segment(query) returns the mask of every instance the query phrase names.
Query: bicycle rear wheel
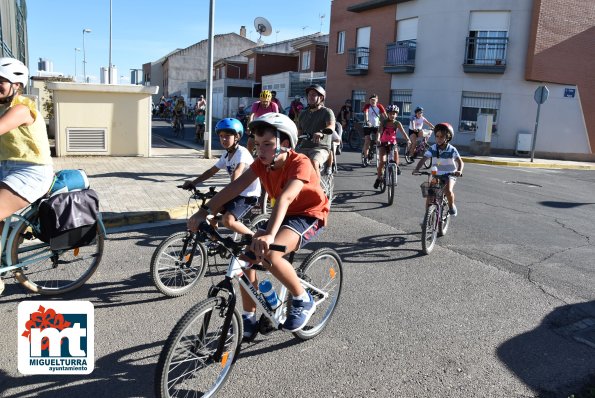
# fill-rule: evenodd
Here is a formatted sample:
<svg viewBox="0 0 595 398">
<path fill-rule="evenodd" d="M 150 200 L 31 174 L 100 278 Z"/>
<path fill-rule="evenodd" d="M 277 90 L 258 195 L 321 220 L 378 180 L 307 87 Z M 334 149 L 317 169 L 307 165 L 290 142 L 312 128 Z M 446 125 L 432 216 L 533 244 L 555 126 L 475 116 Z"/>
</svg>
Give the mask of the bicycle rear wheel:
<svg viewBox="0 0 595 398">
<path fill-rule="evenodd" d="M 390 164 L 388 168 L 387 169 L 388 174 L 387 178 L 388 198 L 388 205 L 392 205 L 394 200 L 395 189 L 397 182 L 396 164 Z"/>
<path fill-rule="evenodd" d="M 444 197 L 443 200 L 441 219 L 439 226 L 438 232 L 438 236 L 443 236 L 447 233 L 449 226 L 450 221 L 449 206 L 448 201 L 446 197 Z"/>
<path fill-rule="evenodd" d="M 66 250 L 52 251 L 47 243 L 41 241 L 34 237 L 29 226 L 23 222 L 18 228 L 11 251 L 11 260 L 13 264 L 18 264 L 31 259 L 39 259 L 26 266 L 13 271 L 14 276 L 20 284 L 32 292 L 44 295 L 54 295 L 66 293 L 81 287 L 95 272 L 101 261 L 104 248 L 104 237 L 101 233 L 102 229 L 98 220 L 97 231 L 97 236 L 93 242 L 86 246 Z"/>
<path fill-rule="evenodd" d="M 297 271 L 298 276 L 315 287 L 316 289 L 306 286 L 303 287 L 312 295 L 316 303 L 316 310 L 310 319 L 307 325 L 302 329 L 293 333 L 294 336 L 302 340 L 307 340 L 316 336 L 322 332 L 332 316 L 340 297 L 342 286 L 342 261 L 338 253 L 334 250 L 330 248 L 320 248 L 309 255 L 304 261 Z"/>
<path fill-rule="evenodd" d="M 194 242 L 194 234 L 186 232 L 178 232 L 171 235 L 162 241 L 156 249 L 151 259 L 150 270 L 154 284 L 160 292 L 169 297 L 177 297 L 185 294 L 201 279 L 205 272 L 207 267 L 207 252 L 203 242 Z M 194 243 L 196 243 L 196 248 L 193 250 Z"/>
<path fill-rule="evenodd" d="M 171 332 L 164 346 L 159 358 L 156 371 L 155 384 L 156 396 L 165 398 L 182 396 L 203 397 L 212 397 L 222 388 L 232 369 L 239 354 L 241 340 L 243 332 L 240 312 L 234 307 L 223 351 L 220 358 L 214 358 L 222 335 L 226 312 L 230 310 L 227 303 L 220 297 L 214 297 L 206 300 L 193 307 L 184 315 Z"/>
<path fill-rule="evenodd" d="M 432 251 L 435 245 L 437 237 L 437 231 L 436 227 L 437 223 L 437 209 L 436 205 L 430 205 L 426 210 L 426 211 L 422 227 L 422 232 L 421 236 L 422 244 L 422 249 L 425 254 L 430 254 Z"/>
<path fill-rule="evenodd" d="M 270 212 L 265 214 L 261 214 L 253 218 L 250 222 L 248 226 L 248 227 L 251 231 L 255 232 L 260 229 L 262 230 L 266 230 L 267 225 L 270 218 Z"/>
</svg>

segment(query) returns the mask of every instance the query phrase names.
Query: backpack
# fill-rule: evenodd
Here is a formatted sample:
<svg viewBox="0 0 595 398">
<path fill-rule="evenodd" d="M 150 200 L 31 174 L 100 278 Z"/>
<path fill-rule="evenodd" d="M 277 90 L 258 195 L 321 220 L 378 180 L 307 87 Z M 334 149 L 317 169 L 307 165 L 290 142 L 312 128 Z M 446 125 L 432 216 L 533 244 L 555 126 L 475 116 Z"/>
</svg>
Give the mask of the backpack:
<svg viewBox="0 0 595 398">
<path fill-rule="evenodd" d="M 99 200 L 96 192 L 91 189 L 80 190 L 80 191 L 60 193 L 41 201 L 39 207 L 40 233 L 39 239 L 50 244 L 51 250 L 65 250 L 90 244 L 95 238 L 97 234 L 97 221 L 99 217 Z"/>
<path fill-rule="evenodd" d="M 49 194 L 49 198 L 40 200 L 39 208 L 40 233 L 37 237 L 44 242 L 49 243 L 52 250 L 64 250 L 87 245 L 93 241 L 97 234 L 97 221 L 99 217 L 99 201 L 96 191 L 89 189 L 89 182 L 84 170 L 61 170 L 56 173 L 56 177 Z"/>
</svg>

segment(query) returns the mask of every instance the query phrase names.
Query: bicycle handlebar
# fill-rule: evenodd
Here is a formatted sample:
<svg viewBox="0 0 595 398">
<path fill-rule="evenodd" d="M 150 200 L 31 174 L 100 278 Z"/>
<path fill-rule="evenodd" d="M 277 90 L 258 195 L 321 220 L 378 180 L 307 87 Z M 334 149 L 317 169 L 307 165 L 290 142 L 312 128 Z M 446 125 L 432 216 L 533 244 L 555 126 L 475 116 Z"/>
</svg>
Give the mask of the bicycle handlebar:
<svg viewBox="0 0 595 398">
<path fill-rule="evenodd" d="M 249 245 L 252 241 L 252 235 L 246 234 L 247 235 L 242 235 L 239 241 L 234 241 L 232 237 L 224 237 L 206 221 L 202 221 L 199 226 L 199 230 L 223 244 L 226 248 L 230 249 L 234 253 L 238 253 L 244 250 L 245 246 Z M 288 248 L 284 245 L 272 244 L 268 246 L 270 250 L 281 252 L 285 252 Z M 244 253 L 251 259 L 255 259 L 253 253 L 249 252 Z"/>
<path fill-rule="evenodd" d="M 202 192 L 195 186 L 193 186 L 188 188 L 184 188 L 184 185 L 177 185 L 177 188 L 180 188 L 186 190 L 193 192 L 192 193 L 193 198 L 201 200 L 204 200 L 209 199 L 213 197 L 217 194 L 216 188 L 217 187 L 211 186 L 207 192 Z"/>
<path fill-rule="evenodd" d="M 414 170 L 413 174 L 416 175 L 428 175 L 428 176 L 432 175 L 431 172 L 423 171 L 419 171 L 415 172 Z M 447 176 L 454 175 L 454 173 L 443 173 L 445 174 L 438 175 L 436 176 Z M 462 172 L 458 177 L 462 177 L 463 176 Z"/>
</svg>

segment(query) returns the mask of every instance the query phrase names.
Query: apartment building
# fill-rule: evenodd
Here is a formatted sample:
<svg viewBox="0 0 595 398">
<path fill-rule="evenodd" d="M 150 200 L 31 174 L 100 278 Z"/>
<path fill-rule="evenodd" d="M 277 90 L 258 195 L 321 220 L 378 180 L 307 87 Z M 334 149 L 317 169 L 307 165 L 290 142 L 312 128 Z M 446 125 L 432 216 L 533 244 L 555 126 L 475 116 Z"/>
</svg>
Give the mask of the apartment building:
<svg viewBox="0 0 595 398">
<path fill-rule="evenodd" d="M 540 0 L 391 0 L 362 1 L 358 0 L 336 0 L 332 3 L 327 81 L 328 105 L 337 111 L 347 97 L 352 99 L 357 113 L 370 94 L 377 93 L 382 104 L 397 103 L 402 110 L 401 120 L 406 121 L 413 108 L 421 105 L 431 122 L 448 121 L 455 127 L 455 145 L 472 149 L 481 143 L 493 153 L 527 152 L 527 143 L 531 143 L 536 117 L 537 105 L 533 97 L 537 86 L 547 85 L 550 97 L 541 107 L 536 149 L 539 155 L 572 159 L 595 159 L 595 99 L 593 65 L 595 61 L 594 44 L 595 6 L 592 2 Z"/>
<path fill-rule="evenodd" d="M 27 8 L 25 0 L 15 0 L 11 1 L 4 1 L 0 2 L 0 57 L 10 57 L 18 59 L 27 65 L 29 64 L 27 26 Z"/>
</svg>

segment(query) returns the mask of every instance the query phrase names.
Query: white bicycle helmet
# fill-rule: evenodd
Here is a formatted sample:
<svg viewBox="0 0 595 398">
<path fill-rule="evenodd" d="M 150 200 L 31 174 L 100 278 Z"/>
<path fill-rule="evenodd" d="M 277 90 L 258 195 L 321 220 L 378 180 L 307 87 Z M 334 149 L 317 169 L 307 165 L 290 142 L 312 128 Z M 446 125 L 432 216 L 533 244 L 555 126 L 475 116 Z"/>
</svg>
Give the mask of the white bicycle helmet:
<svg viewBox="0 0 595 398">
<path fill-rule="evenodd" d="M 3 77 L 12 83 L 21 83 L 23 86 L 23 88 L 26 87 L 29 77 L 29 73 L 28 69 L 22 62 L 18 60 L 13 58 L 4 57 L 0 59 L 0 76 Z"/>
<path fill-rule="evenodd" d="M 249 125 L 250 129 L 264 125 L 272 127 L 282 133 L 284 133 L 289 137 L 290 141 L 291 148 L 294 149 L 297 144 L 298 139 L 297 132 L 297 128 L 294 122 L 287 116 L 283 114 L 271 112 L 270 113 L 266 113 L 254 119 Z"/>
</svg>

